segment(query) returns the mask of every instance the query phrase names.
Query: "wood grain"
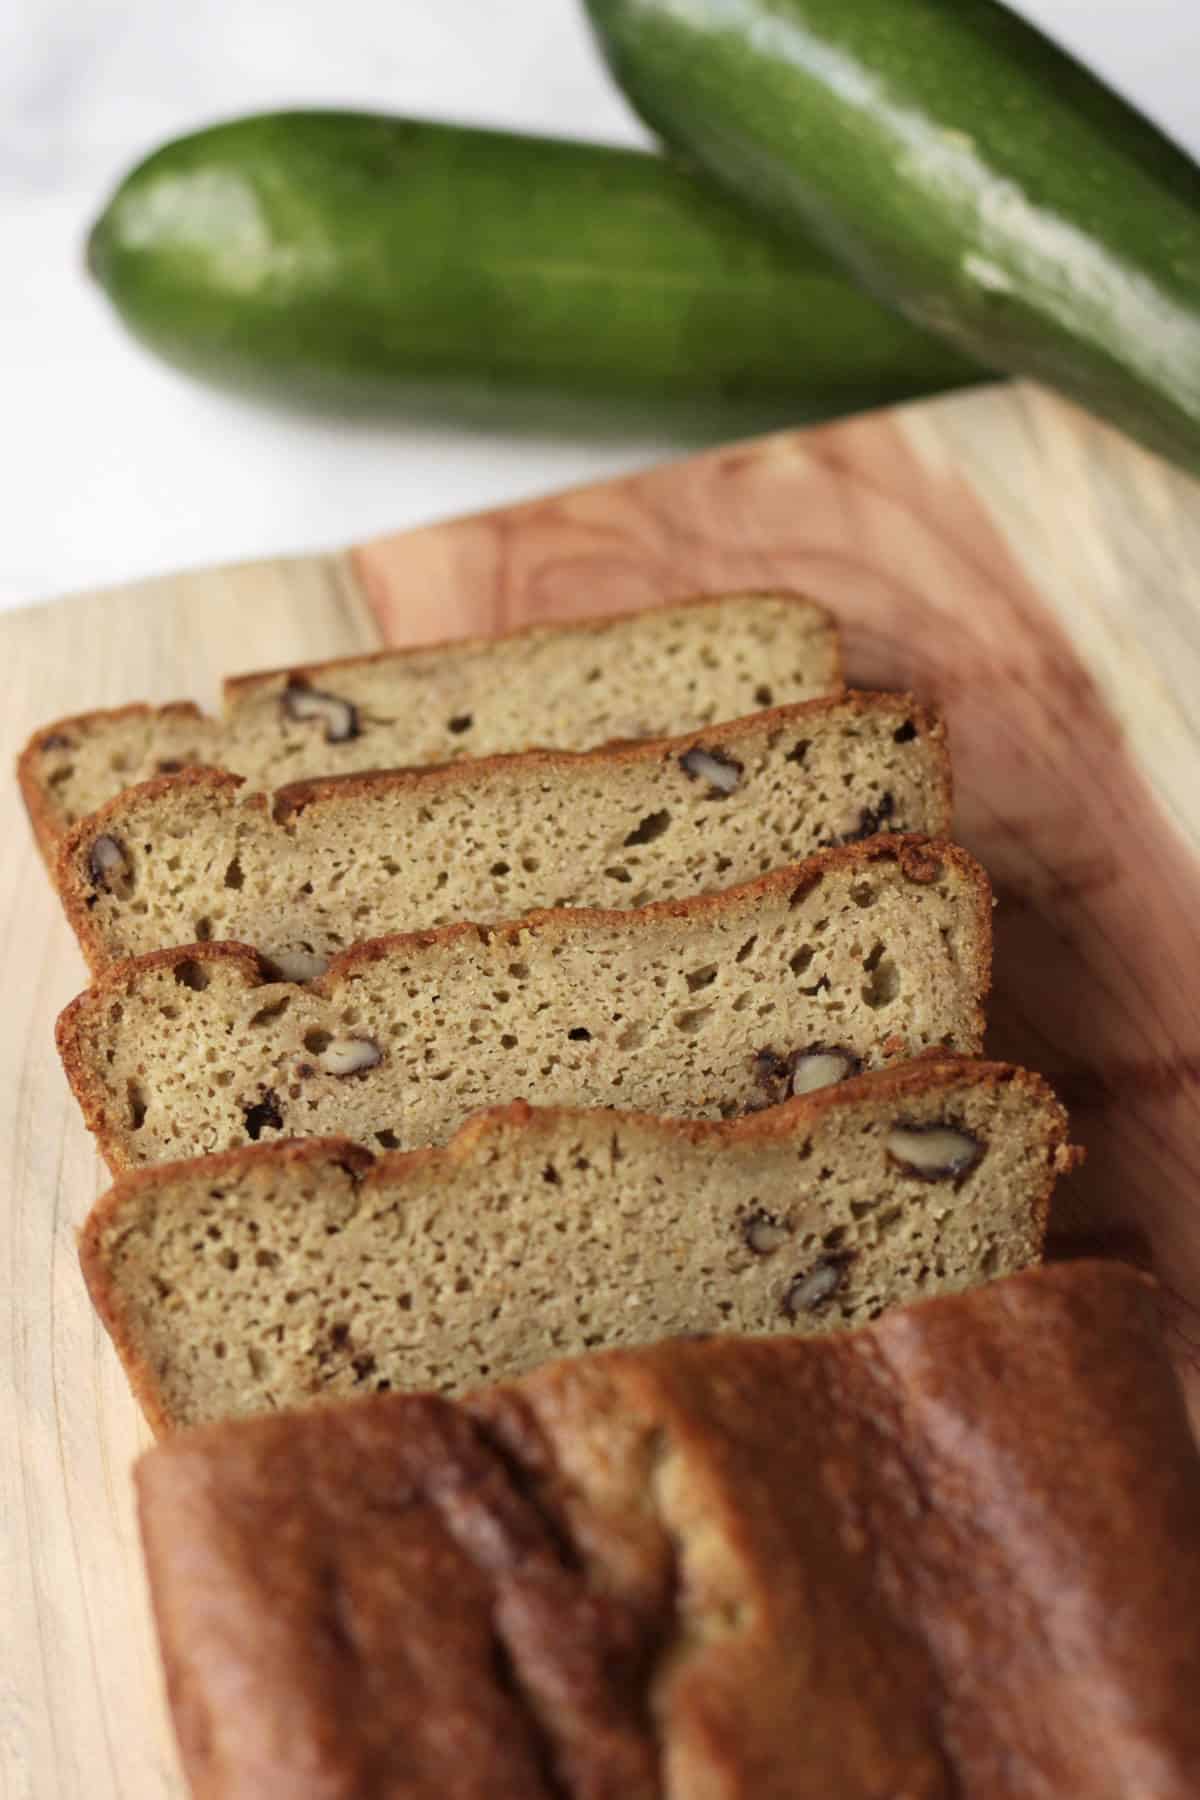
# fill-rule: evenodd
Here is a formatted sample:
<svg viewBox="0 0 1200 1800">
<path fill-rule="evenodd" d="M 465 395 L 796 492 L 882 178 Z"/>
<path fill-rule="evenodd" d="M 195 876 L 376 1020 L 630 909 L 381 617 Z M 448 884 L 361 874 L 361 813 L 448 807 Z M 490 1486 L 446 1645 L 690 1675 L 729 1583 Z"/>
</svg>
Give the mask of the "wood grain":
<svg viewBox="0 0 1200 1800">
<path fill-rule="evenodd" d="M 947 705 L 957 768 L 959 835 L 993 870 L 1001 895 L 992 1049 L 1022 1055 L 1061 1082 L 1092 1160 L 1065 1190 L 1058 1225 L 1077 1243 L 1103 1231 L 1146 1242 L 1173 1294 L 1175 1335 L 1200 1420 L 1200 1030 L 1191 996 L 1200 950 L 1200 736 L 1191 703 L 1200 686 L 1200 488 L 1038 390 L 999 388 L 726 449 L 600 487 L 372 543 L 348 554 L 176 577 L 0 618 L 10 752 L 51 716 L 139 698 L 214 700 L 220 673 L 555 618 L 634 608 L 688 592 L 764 584 L 801 587 L 830 602 L 846 628 L 850 674 L 862 683 L 907 684 Z M 136 1550 L 127 1468 L 145 1433 L 86 1304 L 73 1236 L 100 1184 L 98 1166 L 52 1055 L 52 1021 L 84 977 L 9 786 L 0 798 L 6 855 L 0 859 L 1 1114 L 8 1167 L 0 1257 L 9 1350 L 0 1367 L 0 1619 L 0 1796 L 156 1800 L 181 1793 L 165 1726 Z"/>
<path fill-rule="evenodd" d="M 64 1087 L 51 1040 L 52 1018 L 84 981 L 83 967 L 54 910 L 12 782 L 0 789 L 0 989 L 4 996 L 0 1043 L 0 1136 L 7 1162 L 0 1272 L 6 1315 L 6 1353 L 0 1359 L 0 1633 L 0 1794 L 7 1800 L 153 1800 L 182 1793 L 161 1699 L 133 1519 L 129 1464 L 148 1439 L 82 1295 L 74 1234 L 104 1181 Z M 6 739 L 12 756 L 32 727 L 54 715 L 140 697 L 167 699 L 184 693 L 214 704 L 221 675 L 231 667 L 376 647 L 378 631 L 343 558 L 311 558 L 167 579 L 0 617 L 0 653 L 6 673 Z"/>
</svg>

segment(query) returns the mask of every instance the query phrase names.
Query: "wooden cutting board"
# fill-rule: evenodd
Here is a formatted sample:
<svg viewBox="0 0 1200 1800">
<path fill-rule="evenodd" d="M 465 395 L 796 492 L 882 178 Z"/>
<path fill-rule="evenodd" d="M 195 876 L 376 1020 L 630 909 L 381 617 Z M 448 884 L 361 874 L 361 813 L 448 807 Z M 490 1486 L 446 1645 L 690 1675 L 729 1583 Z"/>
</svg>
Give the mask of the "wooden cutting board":
<svg viewBox="0 0 1200 1800">
<path fill-rule="evenodd" d="M 845 628 L 850 676 L 861 685 L 910 685 L 947 707 L 958 781 L 958 835 L 992 870 L 999 898 L 992 1051 L 1022 1057 L 1057 1079 L 1091 1159 L 1064 1190 L 1057 1225 L 1069 1237 L 1150 1252 L 1169 1290 L 1174 1337 L 1200 1419 L 1200 734 L 1200 488 L 1070 408 L 1034 389 L 1003 387 L 732 447 L 602 486 L 370 543 L 348 552 L 169 577 L 0 617 L 9 751 L 52 716 L 142 698 L 193 697 L 212 705 L 222 673 L 649 604 L 699 591 L 779 584 L 827 600 Z M 7 1800 L 153 1800 L 182 1793 L 162 1705 L 132 1516 L 128 1465 L 147 1439 L 82 1290 L 73 1237 L 103 1179 L 52 1052 L 53 1017 L 84 981 L 82 964 L 59 916 L 10 784 L 3 793 L 0 869 L 0 1112 L 7 1165 L 0 1258 L 8 1347 L 0 1367 L 0 1791 Z"/>
</svg>

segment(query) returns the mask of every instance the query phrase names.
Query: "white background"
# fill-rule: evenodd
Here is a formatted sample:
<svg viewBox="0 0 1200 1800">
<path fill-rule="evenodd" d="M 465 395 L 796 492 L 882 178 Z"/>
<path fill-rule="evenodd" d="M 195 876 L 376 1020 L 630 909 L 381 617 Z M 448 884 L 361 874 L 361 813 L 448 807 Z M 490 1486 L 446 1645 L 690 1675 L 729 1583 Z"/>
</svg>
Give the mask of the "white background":
<svg viewBox="0 0 1200 1800">
<path fill-rule="evenodd" d="M 339 544 L 376 532 L 600 476 L 672 452 L 672 440 L 535 440 L 414 423 L 371 429 L 287 418 L 205 390 L 155 362 L 123 335 L 82 272 L 84 232 L 118 176 L 162 139 L 239 112 L 300 104 L 354 105 L 638 144 L 646 141 L 592 52 L 576 0 L 138 0 L 3 0 L 0 24 L 0 606 L 191 564 Z M 1031 0 L 1022 8 L 1084 56 L 1200 155 L 1200 0 Z"/>
</svg>

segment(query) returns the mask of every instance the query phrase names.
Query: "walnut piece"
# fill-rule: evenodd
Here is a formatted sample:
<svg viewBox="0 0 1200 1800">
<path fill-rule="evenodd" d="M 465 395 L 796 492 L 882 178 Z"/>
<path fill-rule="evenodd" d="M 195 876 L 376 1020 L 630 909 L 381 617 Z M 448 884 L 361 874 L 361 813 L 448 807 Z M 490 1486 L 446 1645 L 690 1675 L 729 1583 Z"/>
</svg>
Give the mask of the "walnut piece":
<svg viewBox="0 0 1200 1800">
<path fill-rule="evenodd" d="M 680 756 L 679 763 L 684 772 L 689 778 L 706 780 L 718 793 L 725 795 L 732 794 L 738 786 L 745 767 L 739 762 L 720 753 L 697 746 Z"/>
<path fill-rule="evenodd" d="M 282 702 L 284 712 L 289 718 L 299 721 L 315 719 L 323 721 L 325 726 L 325 741 L 332 744 L 350 741 L 360 735 L 361 730 L 358 712 L 354 704 L 328 692 L 312 688 L 299 681 L 290 681 L 284 692 Z"/>
<path fill-rule="evenodd" d="M 755 1103 L 755 1109 L 777 1105 L 787 1097 L 790 1087 L 792 1065 L 790 1057 L 779 1054 L 769 1046 L 757 1052 L 752 1059 L 753 1078 L 756 1086 L 765 1097 Z"/>
<path fill-rule="evenodd" d="M 861 1060 L 851 1051 L 843 1047 L 815 1044 L 792 1054 L 791 1093 L 797 1097 L 838 1083 L 860 1073 L 862 1068 Z"/>
<path fill-rule="evenodd" d="M 88 873 L 93 888 L 109 894 L 123 896 L 128 894 L 132 885 L 132 872 L 125 848 L 118 839 L 110 834 L 102 834 L 93 841 L 88 852 Z"/>
<path fill-rule="evenodd" d="M 381 1063 L 384 1055 L 378 1044 L 371 1037 L 351 1037 L 333 1038 L 318 1055 L 319 1067 L 327 1074 L 341 1078 L 365 1072 Z"/>
<path fill-rule="evenodd" d="M 327 970 L 329 962 L 328 958 L 302 948 L 282 952 L 272 955 L 269 960 L 281 979 L 292 982 L 302 983 L 314 980 Z"/>
<path fill-rule="evenodd" d="M 744 1215 L 740 1222 L 741 1232 L 747 1247 L 757 1255 L 770 1255 L 790 1241 L 791 1233 L 786 1223 L 761 1208 Z"/>
<path fill-rule="evenodd" d="M 945 1122 L 917 1123 L 899 1121 L 890 1131 L 885 1142 L 887 1156 L 906 1173 L 927 1181 L 951 1179 L 959 1182 L 976 1167 L 984 1155 L 985 1145 L 969 1131 Z"/>
<path fill-rule="evenodd" d="M 819 1261 L 806 1273 L 795 1278 L 785 1292 L 782 1303 L 782 1310 L 785 1316 L 793 1320 L 803 1314 L 817 1314 L 827 1306 L 840 1287 L 850 1258 L 826 1258 Z"/>
<path fill-rule="evenodd" d="M 894 796 L 891 791 L 887 791 L 880 798 L 876 805 L 864 807 L 860 810 L 857 824 L 836 841 L 841 844 L 849 844 L 863 841 L 884 831 L 896 829 L 891 823 L 895 816 L 896 808 Z"/>
<path fill-rule="evenodd" d="M 784 1055 L 768 1046 L 756 1053 L 753 1060 L 754 1082 L 766 1097 L 758 1104 L 770 1106 L 781 1104 L 790 1095 L 801 1096 L 862 1073 L 862 1061 L 852 1050 L 840 1045 L 815 1042 Z"/>
</svg>

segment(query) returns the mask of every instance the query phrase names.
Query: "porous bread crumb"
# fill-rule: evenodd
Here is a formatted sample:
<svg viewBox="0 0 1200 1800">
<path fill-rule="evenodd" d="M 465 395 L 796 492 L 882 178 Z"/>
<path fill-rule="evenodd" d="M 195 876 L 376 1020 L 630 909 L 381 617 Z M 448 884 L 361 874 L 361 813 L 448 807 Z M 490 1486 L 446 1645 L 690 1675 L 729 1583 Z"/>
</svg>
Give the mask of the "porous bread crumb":
<svg viewBox="0 0 1200 1800">
<path fill-rule="evenodd" d="M 283 789 L 271 801 L 218 771 L 191 771 L 127 791 L 69 833 L 58 864 L 59 891 L 92 968 L 167 946 L 218 938 L 251 944 L 284 967 L 318 973 L 321 963 L 360 939 L 469 920 L 489 922 L 548 907 L 611 906 L 633 910 L 655 900 L 723 889 L 827 847 L 881 831 L 943 834 L 950 825 L 950 769 L 941 720 L 906 695 L 854 694 L 753 716 L 695 735 L 583 753 L 539 752 L 428 769 L 332 778 Z"/>
<path fill-rule="evenodd" d="M 823 1330 L 869 1322 L 887 1306 L 1016 1271 L 1038 1257 L 1052 1182 L 1072 1161 L 1063 1112 L 1039 1078 L 996 1064 L 927 1062 L 863 1077 L 732 1123 L 686 1123 L 620 1113 L 509 1108 L 472 1119 L 444 1150 L 372 1157 L 344 1140 L 259 1147 L 129 1175 L 96 1206 L 81 1239 L 81 1256 L 90 1291 L 152 1424 L 160 1430 L 384 1389 L 433 1388 L 448 1392 L 521 1373 L 550 1356 L 692 1332 Z M 969 1133 L 980 1154 L 967 1174 L 923 1181 L 896 1163 L 887 1146 L 897 1125 Z"/>
<path fill-rule="evenodd" d="M 57 720 L 34 734 L 18 762 L 20 784 L 42 851 L 51 862 L 62 833 L 127 787 L 193 765 L 226 768 L 265 790 L 318 775 L 451 761 L 536 747 L 583 749 L 611 740 L 683 734 L 714 722 L 835 692 L 841 687 L 837 634 L 826 609 L 800 596 L 768 593 L 707 597 L 622 616 L 532 626 L 496 637 L 467 639 L 233 678 L 226 682 L 223 717 L 208 717 L 186 702 L 159 708 L 133 706 Z M 327 704 L 297 706 L 288 699 L 298 694 L 328 696 Z"/>
<path fill-rule="evenodd" d="M 848 1066 L 876 1066 L 937 1048 L 977 1054 L 990 966 L 990 890 L 979 864 L 953 845 L 909 837 L 884 837 L 829 852 L 722 894 L 655 904 L 636 913 L 556 912 L 493 929 L 467 925 L 362 943 L 307 987 L 279 981 L 253 950 L 229 944 L 195 945 L 116 965 L 64 1011 L 58 1029 L 63 1060 L 86 1117 L 113 1169 L 227 1149 L 274 1136 L 345 1135 L 372 1147 L 410 1148 L 443 1141 L 473 1109 L 518 1098 L 541 1104 L 611 1105 L 684 1116 L 725 1117 L 775 1099 L 797 1052 L 845 1050 Z"/>
</svg>

